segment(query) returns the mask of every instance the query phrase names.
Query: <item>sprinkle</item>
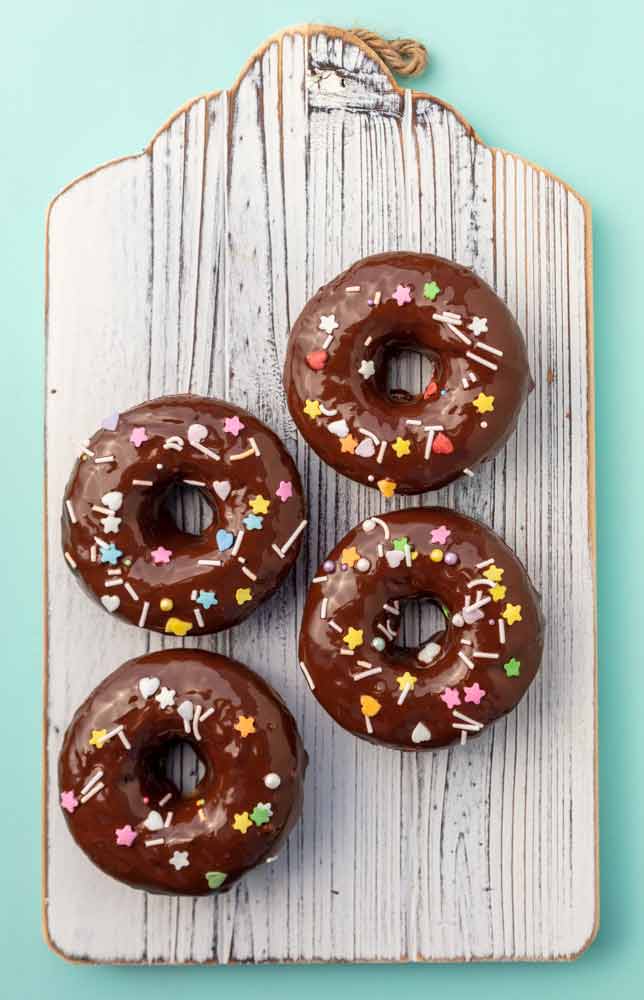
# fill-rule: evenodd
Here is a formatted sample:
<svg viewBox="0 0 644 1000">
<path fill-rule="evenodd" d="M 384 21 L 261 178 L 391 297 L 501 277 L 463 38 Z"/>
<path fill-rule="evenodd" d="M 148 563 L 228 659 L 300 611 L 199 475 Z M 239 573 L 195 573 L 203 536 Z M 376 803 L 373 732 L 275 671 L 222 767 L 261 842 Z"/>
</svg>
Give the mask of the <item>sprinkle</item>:
<svg viewBox="0 0 644 1000">
<path fill-rule="evenodd" d="M 219 566 L 223 565 L 222 561 L 218 560 L 200 559 L 198 561 L 198 565 Z"/>
<path fill-rule="evenodd" d="M 68 498 L 65 502 L 66 507 L 72 524 L 76 524 L 77 520 L 72 503 Z"/>
<path fill-rule="evenodd" d="M 272 549 L 276 552 L 281 559 L 285 559 L 284 554 L 280 548 L 274 543 L 272 545 Z"/>
<path fill-rule="evenodd" d="M 133 830 L 130 824 L 127 824 L 122 827 L 115 829 L 116 843 L 117 846 L 121 846 L 130 847 L 138 835 L 136 831 Z"/>
<path fill-rule="evenodd" d="M 300 660 L 299 663 L 300 668 L 312 692 L 315 688 L 315 685 L 311 676 L 304 662 Z"/>
<path fill-rule="evenodd" d="M 106 787 L 102 781 L 92 787 L 88 793 L 80 798 L 80 803 L 83 804 L 85 803 L 95 795 Z"/>
<path fill-rule="evenodd" d="M 487 318 L 483 318 L 475 316 L 468 326 L 475 336 L 479 336 L 483 333 L 487 332 Z"/>
<path fill-rule="evenodd" d="M 272 806 L 268 803 L 260 803 L 255 806 L 250 814 L 250 817 L 256 826 L 261 826 L 269 822 L 273 814 Z"/>
<path fill-rule="evenodd" d="M 481 357 L 473 352 L 469 351 L 465 354 L 469 359 L 478 363 L 494 371 L 498 371 L 498 366 L 492 362 L 491 362 L 486 359 Z"/>
<path fill-rule="evenodd" d="M 79 802 L 72 790 L 68 790 L 61 793 L 60 800 L 61 807 L 71 814 L 73 813 L 79 804 Z"/>
<path fill-rule="evenodd" d="M 502 618 L 498 618 L 498 622 L 499 640 L 501 644 L 505 644 L 506 639 L 505 622 Z"/>
<path fill-rule="evenodd" d="M 193 611 L 194 616 L 197 623 L 200 628 L 204 628 L 205 624 L 202 614 L 199 608 L 194 608 Z"/>
<path fill-rule="evenodd" d="M 323 343 L 323 350 L 325 350 L 326 351 L 333 341 L 333 335 L 329 334 L 325 339 Z"/>
<path fill-rule="evenodd" d="M 478 705 L 486 694 L 485 690 L 481 688 L 477 681 L 473 685 L 464 687 L 464 701 L 467 703 L 472 703 Z"/>
<path fill-rule="evenodd" d="M 328 598 L 325 596 L 321 604 L 320 615 L 320 619 L 325 620 L 326 618 L 327 611 L 328 605 Z"/>
<path fill-rule="evenodd" d="M 153 839 L 149 839 L 145 841 L 145 847 L 152 847 L 160 845 L 164 843 L 164 838 L 155 838 Z"/>
<path fill-rule="evenodd" d="M 84 454 L 90 457 L 94 457 L 95 453 L 87 448 L 87 447 L 83 446 L 80 450 Z"/>
<path fill-rule="evenodd" d="M 319 322 L 319 329 L 326 333 L 331 334 L 340 327 L 336 320 L 335 314 L 331 314 L 327 315 L 321 315 Z"/>
<path fill-rule="evenodd" d="M 412 300 L 411 295 L 411 287 L 405 285 L 399 284 L 396 288 L 392 295 L 392 299 L 394 299 L 400 307 L 407 303 L 411 303 Z"/>
<path fill-rule="evenodd" d="M 110 455 L 102 457 L 98 458 L 95 458 L 95 464 L 102 464 L 114 462 L 115 460 L 114 456 Z"/>
<path fill-rule="evenodd" d="M 452 323 L 447 323 L 448 329 L 458 337 L 463 342 L 468 346 L 471 346 L 472 342 L 469 338 Z"/>
<path fill-rule="evenodd" d="M 257 580 L 257 575 L 251 571 L 248 567 L 242 565 L 242 572 L 250 579 L 254 582 Z"/>
<path fill-rule="evenodd" d="M 255 454 L 255 451 L 253 447 L 251 447 L 240 453 L 233 455 L 229 456 L 230 461 L 240 460 L 251 456 Z"/>
<path fill-rule="evenodd" d="M 169 811 L 166 816 L 165 819 L 164 824 L 164 828 L 168 828 L 171 824 L 174 815 L 173 811 Z"/>
<path fill-rule="evenodd" d="M 368 336 L 365 340 L 364 342 L 364 346 L 367 347 L 370 345 L 373 339 L 372 336 Z"/>
<path fill-rule="evenodd" d="M 111 587 L 116 586 L 123 585 L 123 580 L 121 576 L 117 578 L 113 578 L 105 580 L 104 585 L 106 587 Z"/>
<path fill-rule="evenodd" d="M 429 460 L 431 454 L 435 433 L 443 430 L 442 425 L 436 425 L 434 426 L 425 426 L 424 430 L 428 432 L 428 436 L 426 442 L 424 457 L 425 460 Z"/>
<path fill-rule="evenodd" d="M 166 549 L 164 546 L 160 545 L 158 547 L 150 552 L 151 557 L 156 566 L 169 563 L 173 554 L 173 550 Z"/>
<path fill-rule="evenodd" d="M 383 544 L 379 543 L 377 549 L 378 555 L 381 559 L 384 555 L 384 549 Z"/>
<path fill-rule="evenodd" d="M 189 479 L 185 479 L 181 481 L 186 485 L 189 485 L 197 487 L 206 487 L 206 483 L 202 481 L 193 480 Z"/>
<path fill-rule="evenodd" d="M 172 792 L 168 792 L 159 802 L 159 806 L 162 807 L 172 798 Z"/>
<path fill-rule="evenodd" d="M 266 787 L 272 790 L 275 790 L 281 786 L 281 780 L 280 775 L 274 772 L 271 772 L 264 776 L 264 783 Z"/>
<path fill-rule="evenodd" d="M 351 651 L 363 644 L 364 639 L 364 633 L 362 629 L 356 629 L 351 625 L 343 637 L 343 640 Z"/>
<path fill-rule="evenodd" d="M 513 657 L 504 664 L 504 670 L 507 677 L 515 677 L 519 676 L 520 672 L 520 661 Z"/>
<path fill-rule="evenodd" d="M 235 592 L 235 599 L 238 605 L 241 606 L 246 603 L 252 600 L 252 591 L 248 588 L 237 588 Z"/>
<path fill-rule="evenodd" d="M 342 629 L 332 618 L 328 623 L 329 626 L 339 633 L 342 633 Z"/>
<path fill-rule="evenodd" d="M 490 559 L 477 563 L 476 566 L 477 569 L 482 569 L 493 564 L 495 559 L 491 558 Z"/>
<path fill-rule="evenodd" d="M 215 709 L 213 707 L 209 707 L 200 717 L 200 721 L 202 724 L 214 713 Z"/>
<path fill-rule="evenodd" d="M 400 615 L 400 610 L 399 606 L 396 601 L 396 604 L 392 605 L 385 603 L 383 606 L 383 610 L 395 615 Z"/>
<path fill-rule="evenodd" d="M 396 638 L 396 633 L 390 626 L 388 620 L 384 626 L 381 622 L 378 624 L 377 628 L 386 635 L 388 639 L 393 640 Z"/>
<path fill-rule="evenodd" d="M 376 444 L 380 444 L 380 440 L 375 433 L 372 432 L 367 429 L 362 427 L 358 427 L 357 429 L 359 433 L 368 437 Z"/>
<path fill-rule="evenodd" d="M 129 582 L 125 582 L 124 585 L 125 589 L 129 594 L 133 600 L 138 601 L 139 599 L 138 595 L 133 586 Z"/>
<path fill-rule="evenodd" d="M 494 403 L 495 399 L 494 395 L 487 395 L 481 391 L 478 395 L 471 403 L 480 415 L 494 411 Z"/>
<path fill-rule="evenodd" d="M 131 750 L 131 745 L 123 729 L 121 729 L 117 734 L 119 738 L 126 750 Z"/>
<path fill-rule="evenodd" d="M 77 569 L 77 564 L 76 562 L 68 551 L 65 551 L 64 555 L 66 560 L 72 569 L 75 570 Z"/>
<path fill-rule="evenodd" d="M 83 787 L 80 792 L 81 796 L 85 795 L 103 776 L 104 772 L 100 767 L 90 778 Z"/>
<path fill-rule="evenodd" d="M 379 451 L 376 460 L 378 464 L 382 463 L 387 446 L 387 441 L 382 441 L 380 445 Z"/>
<path fill-rule="evenodd" d="M 340 655 L 351 656 L 355 656 L 355 652 L 354 651 L 349 649 L 341 648 L 340 651 Z"/>
<path fill-rule="evenodd" d="M 356 286 L 347 286 L 345 290 L 348 293 L 355 293 L 360 291 L 362 286 L 358 285 L 354 285 Z"/>
<path fill-rule="evenodd" d="M 407 567 L 412 568 L 412 560 L 411 549 L 409 545 L 404 545 L 404 552 L 405 562 Z"/>
<path fill-rule="evenodd" d="M 515 605 L 508 603 L 501 615 L 501 616 L 506 622 L 508 626 L 510 626 L 517 622 L 522 621 L 521 610 L 521 604 Z"/>
<path fill-rule="evenodd" d="M 459 692 L 456 688 L 446 687 L 440 695 L 440 699 L 446 704 L 449 709 L 453 709 L 457 705 L 461 705 Z"/>
<path fill-rule="evenodd" d="M 96 545 L 92 545 L 90 551 L 90 556 L 91 562 L 96 562 L 97 549 Z"/>
<path fill-rule="evenodd" d="M 411 442 L 407 439 L 402 438 L 398 436 L 392 446 L 392 450 L 396 453 L 397 459 L 410 454 L 411 448 Z"/>
<path fill-rule="evenodd" d="M 474 663 L 466 655 L 462 650 L 458 650 L 458 657 L 465 663 L 469 670 L 474 669 Z"/>
<path fill-rule="evenodd" d="M 440 286 L 436 282 L 432 280 L 431 282 L 426 282 L 423 287 L 423 294 L 426 299 L 433 301 L 437 297 L 440 292 Z"/>
<path fill-rule="evenodd" d="M 283 503 L 293 496 L 292 484 L 291 481 L 285 481 L 281 480 L 278 488 L 276 491 L 276 496 L 278 496 Z"/>
<path fill-rule="evenodd" d="M 499 653 L 485 652 L 477 652 L 479 651 L 473 653 L 473 657 L 479 659 L 499 659 Z"/>
<path fill-rule="evenodd" d="M 368 733 L 373 734 L 373 728 L 371 722 L 371 718 L 378 714 L 382 707 L 380 703 L 373 697 L 369 695 L 362 695 L 360 698 L 361 711 L 365 719 L 366 728 Z"/>
<path fill-rule="evenodd" d="M 198 703 L 195 707 L 193 720 L 192 725 L 193 733 L 196 740 L 200 742 L 201 738 L 199 729 L 199 725 L 202 709 L 202 705 Z"/>
<path fill-rule="evenodd" d="M 361 680 L 365 678 L 382 672 L 382 667 L 372 667 L 367 664 L 369 668 L 362 671 L 358 673 L 351 674 L 351 680 L 356 681 Z M 357 661 L 358 664 L 361 665 L 366 663 L 366 661 Z"/>
<path fill-rule="evenodd" d="M 149 601 L 145 601 L 143 605 L 142 611 L 140 617 L 138 621 L 138 627 L 144 627 L 147 617 L 148 612 L 150 605 Z"/>
<path fill-rule="evenodd" d="M 231 555 L 235 556 L 238 553 L 245 533 L 243 529 L 240 530 L 236 537 L 233 545 L 231 549 Z"/>
<path fill-rule="evenodd" d="M 371 378 L 375 373 L 375 365 L 373 361 L 369 360 L 363 359 L 360 364 L 358 368 L 358 372 L 364 380 Z"/>
<path fill-rule="evenodd" d="M 328 576 L 317 576 L 319 577 L 314 577 L 311 582 L 314 583 L 320 583 L 325 582 L 328 580 Z"/>
<path fill-rule="evenodd" d="M 483 728 L 483 724 L 476 720 L 471 718 L 464 714 L 454 709 L 452 713 L 454 717 L 455 717 L 479 730 Z"/>
<path fill-rule="evenodd" d="M 499 357 L 503 357 L 503 351 L 496 348 L 484 342 L 479 342 L 478 347 L 479 350 L 486 351 L 495 355 Z"/>
<path fill-rule="evenodd" d="M 473 646 L 472 640 L 466 639 L 461 639 L 460 642 L 463 645 Z"/>
<path fill-rule="evenodd" d="M 384 498 L 391 498 L 395 492 L 397 487 L 397 483 L 389 478 L 378 480 L 377 484 L 381 493 Z"/>
<path fill-rule="evenodd" d="M 483 586 L 492 587 L 494 583 L 488 579 L 484 578 L 479 578 L 468 582 L 467 586 L 469 590 L 470 589 L 477 586 Z"/>
<path fill-rule="evenodd" d="M 374 297 L 373 302 L 374 300 L 374 305 L 377 306 L 380 304 L 382 298 L 382 294 L 380 290 L 379 290 L 375 293 Z"/>
<path fill-rule="evenodd" d="M 467 468 L 463 468 L 463 473 L 469 477 L 474 477 L 475 474 L 471 469 Z"/>
<path fill-rule="evenodd" d="M 283 544 L 281 549 L 282 555 L 284 554 L 302 532 L 305 528 L 307 524 L 307 520 L 303 520 L 295 530 L 286 542 Z"/>
<path fill-rule="evenodd" d="M 233 728 L 240 733 L 242 739 L 248 738 L 248 736 L 257 732 L 255 726 L 255 717 L 240 714 L 236 723 Z"/>
<path fill-rule="evenodd" d="M 153 481 L 146 480 L 132 479 L 132 485 L 137 486 L 150 487 L 154 485 Z"/>
<path fill-rule="evenodd" d="M 252 448 L 256 456 L 259 457 L 262 455 L 254 437 L 250 436 L 249 439 Z"/>
<path fill-rule="evenodd" d="M 399 706 L 402 705 L 407 695 L 414 687 L 418 678 L 407 671 L 406 671 L 395 679 L 400 689 L 400 692 L 397 703 Z"/>
</svg>

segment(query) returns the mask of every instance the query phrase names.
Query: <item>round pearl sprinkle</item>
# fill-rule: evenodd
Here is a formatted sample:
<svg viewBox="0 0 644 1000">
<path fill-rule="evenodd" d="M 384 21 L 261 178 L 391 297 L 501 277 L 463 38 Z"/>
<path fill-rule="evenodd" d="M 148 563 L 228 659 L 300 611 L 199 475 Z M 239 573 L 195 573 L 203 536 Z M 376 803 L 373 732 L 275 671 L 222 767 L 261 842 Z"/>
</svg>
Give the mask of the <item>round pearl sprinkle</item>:
<svg viewBox="0 0 644 1000">
<path fill-rule="evenodd" d="M 480 426 L 482 429 L 486 429 L 488 426 L 488 425 L 487 421 L 481 421 Z"/>
<path fill-rule="evenodd" d="M 281 782 L 281 777 L 276 773 L 272 772 L 265 775 L 264 779 L 264 783 L 266 787 L 272 790 L 276 789 L 280 786 Z"/>
<path fill-rule="evenodd" d="M 443 559 L 444 555 L 442 550 L 438 548 L 433 548 L 430 553 L 430 560 L 435 563 L 440 563 Z"/>
<path fill-rule="evenodd" d="M 347 564 L 345 563 L 341 563 L 340 565 L 340 569 L 342 572 L 346 572 L 348 569 L 349 568 Z"/>
<path fill-rule="evenodd" d="M 172 598 L 161 598 L 160 605 L 160 609 L 165 612 L 171 611 L 174 606 Z"/>
<path fill-rule="evenodd" d="M 123 559 L 123 565 L 127 566 L 128 567 L 132 565 L 132 559 L 129 557 L 127 557 Z"/>
<path fill-rule="evenodd" d="M 376 523 L 373 519 L 368 519 L 363 522 L 362 526 L 364 531 L 368 533 L 372 532 L 376 527 Z"/>
<path fill-rule="evenodd" d="M 464 623 L 464 619 L 462 615 L 458 612 L 452 616 L 451 620 L 451 624 L 459 628 L 463 627 Z"/>
<path fill-rule="evenodd" d="M 444 560 L 446 564 L 452 566 L 457 564 L 459 560 L 458 555 L 454 552 L 451 551 L 445 554 Z"/>
<path fill-rule="evenodd" d="M 381 637 L 378 636 L 372 639 L 371 646 L 379 652 L 382 652 L 385 648 L 385 640 Z"/>
<path fill-rule="evenodd" d="M 359 572 L 364 573 L 368 572 L 371 565 L 368 559 L 361 557 L 356 563 L 356 568 Z"/>
<path fill-rule="evenodd" d="M 373 482 L 375 477 L 374 476 L 370 474 L 369 476 L 368 474 L 368 480 L 369 482 Z"/>
<path fill-rule="evenodd" d="M 328 574 L 335 572 L 336 566 L 335 562 L 331 560 L 326 560 L 322 566 L 323 571 Z"/>
<path fill-rule="evenodd" d="M 163 469 L 163 465 L 161 463 L 157 463 L 156 467 L 158 471 Z"/>
</svg>

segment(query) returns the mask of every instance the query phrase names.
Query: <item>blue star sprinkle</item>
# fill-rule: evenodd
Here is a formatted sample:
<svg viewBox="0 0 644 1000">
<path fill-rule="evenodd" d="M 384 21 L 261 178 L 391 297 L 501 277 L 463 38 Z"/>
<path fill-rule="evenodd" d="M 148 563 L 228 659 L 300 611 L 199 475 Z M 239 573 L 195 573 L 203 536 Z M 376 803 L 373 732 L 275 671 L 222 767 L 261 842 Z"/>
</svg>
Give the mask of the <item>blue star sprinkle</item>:
<svg viewBox="0 0 644 1000">
<path fill-rule="evenodd" d="M 196 599 L 196 603 L 201 605 L 206 610 L 218 604 L 218 600 L 214 592 L 208 591 L 200 590 L 198 597 Z"/>
<path fill-rule="evenodd" d="M 253 514 L 248 514 L 243 520 L 244 524 L 249 531 L 254 530 L 260 530 L 263 526 L 263 517 Z"/>
<path fill-rule="evenodd" d="M 119 558 L 123 555 L 122 551 L 118 549 L 114 543 L 111 543 L 101 548 L 100 553 L 100 563 L 108 563 L 112 565 L 116 565 Z"/>
</svg>

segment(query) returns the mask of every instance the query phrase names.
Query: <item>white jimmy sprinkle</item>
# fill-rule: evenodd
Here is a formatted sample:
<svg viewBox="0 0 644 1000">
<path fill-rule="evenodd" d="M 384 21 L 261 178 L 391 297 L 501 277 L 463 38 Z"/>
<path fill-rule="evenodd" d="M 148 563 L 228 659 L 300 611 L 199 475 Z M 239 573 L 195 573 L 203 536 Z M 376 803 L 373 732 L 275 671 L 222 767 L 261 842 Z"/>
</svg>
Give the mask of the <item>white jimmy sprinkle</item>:
<svg viewBox="0 0 644 1000">
<path fill-rule="evenodd" d="M 334 416 L 338 413 L 338 409 L 330 409 L 326 408 L 323 404 L 320 404 L 320 409 L 323 415 L 328 416 Z"/>
<path fill-rule="evenodd" d="M 249 439 L 252 448 L 256 456 L 259 457 L 261 456 L 261 452 L 256 442 L 255 438 L 251 436 Z"/>
<path fill-rule="evenodd" d="M 321 604 L 320 611 L 320 618 L 324 621 L 326 618 L 328 606 L 328 598 L 324 597 Z"/>
<path fill-rule="evenodd" d="M 83 804 L 104 789 L 105 785 L 101 780 L 99 783 L 94 785 L 85 795 L 80 797 L 80 803 Z"/>
<path fill-rule="evenodd" d="M 76 524 L 77 520 L 72 503 L 68 498 L 65 502 L 66 507 L 72 524 Z"/>
<path fill-rule="evenodd" d="M 195 619 L 199 627 L 202 628 L 206 625 L 205 624 L 200 608 L 194 608 L 193 611 Z"/>
<path fill-rule="evenodd" d="M 322 346 L 325 351 L 328 347 L 329 347 L 333 340 L 334 339 L 332 334 L 329 334 L 325 339 Z"/>
<path fill-rule="evenodd" d="M 475 353 L 467 350 L 466 355 L 469 359 L 478 363 L 494 371 L 498 371 L 498 366 L 492 362 L 491 362 L 486 359 L 481 357 Z"/>
<path fill-rule="evenodd" d="M 357 429 L 359 433 L 370 438 L 376 445 L 380 444 L 380 440 L 375 433 L 372 432 L 367 429 L 362 427 L 358 427 Z"/>
<path fill-rule="evenodd" d="M 95 544 L 91 546 L 90 553 L 90 558 L 91 562 L 96 562 L 96 546 Z"/>
<path fill-rule="evenodd" d="M 229 456 L 229 460 L 232 461 L 241 460 L 256 454 L 255 450 L 252 446 L 241 453 Z"/>
<path fill-rule="evenodd" d="M 355 293 L 360 291 L 362 286 L 358 285 L 353 285 L 355 286 L 347 286 L 345 290 L 348 293 Z"/>
<path fill-rule="evenodd" d="M 83 454 L 93 458 L 95 453 L 85 446 L 84 446 L 80 449 Z"/>
<path fill-rule="evenodd" d="M 145 601 L 143 605 L 142 611 L 138 623 L 138 627 L 144 627 L 147 617 L 148 612 L 150 605 L 149 601 Z"/>
<path fill-rule="evenodd" d="M 491 558 L 484 561 L 477 563 L 476 566 L 477 569 L 481 569 L 486 567 L 494 563 L 494 560 L 495 559 Z"/>
<path fill-rule="evenodd" d="M 113 577 L 108 579 L 104 581 L 104 587 L 112 587 L 121 585 L 125 582 L 123 580 L 120 576 L 118 577 Z"/>
<path fill-rule="evenodd" d="M 161 838 L 155 838 L 153 839 L 149 839 L 145 841 L 145 847 L 151 847 L 163 844 L 165 839 Z"/>
<path fill-rule="evenodd" d="M 202 481 L 193 480 L 189 479 L 183 479 L 182 481 L 185 485 L 189 485 L 197 487 L 205 487 L 206 483 Z"/>
<path fill-rule="evenodd" d="M 214 714 L 215 709 L 213 707 L 209 707 L 201 716 L 200 719 L 201 723 L 205 722 L 212 714 Z"/>
<path fill-rule="evenodd" d="M 397 602 L 393 605 L 386 603 L 383 606 L 383 610 L 395 615 L 400 615 L 400 610 Z"/>
<path fill-rule="evenodd" d="M 274 543 L 272 545 L 272 549 L 277 553 L 280 558 L 280 559 L 284 559 L 284 555 L 281 549 Z"/>
<path fill-rule="evenodd" d="M 65 551 L 64 555 L 66 560 L 72 569 L 75 570 L 77 569 L 77 564 L 76 562 L 68 551 Z"/>
<path fill-rule="evenodd" d="M 169 827 L 172 821 L 173 817 L 173 811 L 169 811 L 166 816 L 164 823 L 164 827 L 167 828 Z"/>
<path fill-rule="evenodd" d="M 391 629 L 388 620 L 384 626 L 381 622 L 378 624 L 377 628 L 391 640 L 396 639 L 396 632 Z"/>
<path fill-rule="evenodd" d="M 448 329 L 457 336 L 468 346 L 471 346 L 472 342 L 469 338 L 452 323 L 447 323 Z"/>
<path fill-rule="evenodd" d="M 462 650 L 459 650 L 458 653 L 459 658 L 465 663 L 469 670 L 474 669 L 474 665 L 472 661 L 466 655 Z"/>
<path fill-rule="evenodd" d="M 471 581 L 467 583 L 468 590 L 476 586 L 482 585 L 490 587 L 494 587 L 495 585 L 494 583 L 486 578 L 479 578 Z"/>
<path fill-rule="evenodd" d="M 80 795 L 83 796 L 103 777 L 104 771 L 99 768 L 89 779 L 86 783 L 81 790 Z"/>
<path fill-rule="evenodd" d="M 505 621 L 503 618 L 499 618 L 498 621 L 499 639 L 502 644 L 505 644 L 506 639 L 505 628 Z"/>
<path fill-rule="evenodd" d="M 160 801 L 159 799 L 159 807 L 163 807 L 172 797 L 172 793 L 168 792 Z"/>
<path fill-rule="evenodd" d="M 477 652 L 472 653 L 474 658 L 485 659 L 499 659 L 499 653 L 485 652 Z"/>
<path fill-rule="evenodd" d="M 307 520 L 303 520 L 295 530 L 292 534 L 282 546 L 281 550 L 283 555 L 302 532 L 305 528 L 307 524 Z"/>
<path fill-rule="evenodd" d="M 387 446 L 387 441 L 382 441 L 380 445 L 379 451 L 376 460 L 378 464 L 382 463 Z"/>
<path fill-rule="evenodd" d="M 235 541 L 231 549 L 231 555 L 236 556 L 241 546 L 242 541 L 244 537 L 245 533 L 244 529 L 240 529 L 235 539 Z"/>
<path fill-rule="evenodd" d="M 126 750 L 131 750 L 131 745 L 123 729 L 117 733 L 120 740 L 124 746 Z"/>
<path fill-rule="evenodd" d="M 357 673 L 350 674 L 353 681 L 358 681 L 365 678 L 382 672 L 382 667 L 371 667 Z M 365 661 L 357 661 L 358 665 Z"/>
<path fill-rule="evenodd" d="M 382 294 L 380 290 L 379 290 L 375 293 L 374 297 L 373 302 L 374 300 L 374 305 L 377 306 L 380 304 L 382 298 Z"/>
<path fill-rule="evenodd" d="M 132 485 L 137 486 L 150 487 L 154 485 L 152 481 L 146 480 L 132 479 Z"/>
<path fill-rule="evenodd" d="M 471 469 L 467 468 L 463 468 L 463 473 L 469 477 L 474 477 L 475 474 Z"/>
<path fill-rule="evenodd" d="M 496 348 L 486 342 L 480 341 L 477 346 L 478 350 L 486 351 L 499 357 L 503 357 L 503 351 Z"/>
<path fill-rule="evenodd" d="M 124 586 L 126 590 L 132 598 L 133 600 L 138 601 L 139 599 L 138 594 L 134 588 L 129 582 L 125 582 Z"/>
<path fill-rule="evenodd" d="M 199 723 L 201 715 L 202 709 L 202 705 L 197 704 L 194 710 L 194 714 L 192 722 L 192 727 L 194 736 L 197 741 L 201 741 L 201 737 L 199 729 Z"/>
<path fill-rule="evenodd" d="M 329 579 L 326 575 L 322 576 L 314 577 L 311 582 L 314 583 L 320 583 L 325 582 Z"/>
<path fill-rule="evenodd" d="M 105 456 L 98 458 L 94 458 L 95 464 L 103 464 L 110 463 L 115 461 L 114 455 Z"/>
<path fill-rule="evenodd" d="M 198 559 L 198 565 L 221 566 L 223 561 L 218 560 Z"/>
<path fill-rule="evenodd" d="M 250 579 L 254 582 L 257 580 L 257 575 L 250 570 L 247 566 L 242 566 L 242 572 Z"/>
<path fill-rule="evenodd" d="M 304 662 L 300 660 L 299 664 L 301 670 L 304 675 L 311 690 L 314 691 L 315 687 L 313 680 Z"/>
<path fill-rule="evenodd" d="M 353 657 L 355 655 L 354 651 L 349 649 L 341 648 L 340 650 L 340 654 L 343 655 L 347 656 L 351 656 Z"/>
<path fill-rule="evenodd" d="M 406 424 L 410 426 L 422 426 L 422 421 L 418 419 L 406 419 Z"/>
<path fill-rule="evenodd" d="M 370 519 L 380 526 L 384 532 L 385 540 L 389 540 L 390 536 L 390 530 L 388 526 L 387 522 L 378 517 L 374 517 Z"/>
<path fill-rule="evenodd" d="M 483 728 L 483 724 L 476 720 L 460 712 L 456 709 L 453 709 L 452 714 L 461 721 L 474 727 L 477 729 Z"/>
<path fill-rule="evenodd" d="M 341 633 L 343 631 L 341 627 L 332 619 L 328 622 L 329 627 L 333 628 L 336 632 Z"/>
</svg>

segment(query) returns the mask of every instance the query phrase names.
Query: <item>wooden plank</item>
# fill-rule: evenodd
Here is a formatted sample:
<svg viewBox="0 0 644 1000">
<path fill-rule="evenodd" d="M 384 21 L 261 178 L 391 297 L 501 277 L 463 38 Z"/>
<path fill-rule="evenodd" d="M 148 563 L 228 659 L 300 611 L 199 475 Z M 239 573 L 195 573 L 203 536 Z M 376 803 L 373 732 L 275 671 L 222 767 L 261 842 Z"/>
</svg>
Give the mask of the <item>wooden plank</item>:
<svg viewBox="0 0 644 1000">
<path fill-rule="evenodd" d="M 73 959 L 118 962 L 553 959 L 574 956 L 590 942 L 597 922 L 594 526 L 592 436 L 592 349 L 588 207 L 564 183 L 514 155 L 487 148 L 456 112 L 432 96 L 399 90 L 382 63 L 354 37 L 336 29 L 307 27 L 272 38 L 251 58 L 231 91 L 205 96 L 179 111 L 141 155 L 112 163 L 74 182 L 50 207 L 47 251 L 47 596 L 44 916 L 51 946 Z M 218 395 L 249 408 L 281 435 L 297 461 L 309 499 L 309 531 L 301 560 L 283 589 L 239 629 L 215 638 L 184 641 L 236 656 L 267 675 L 295 713 L 311 758 L 303 818 L 280 857 L 220 900 L 146 897 L 103 877 L 73 845 L 57 808 L 56 761 L 64 730 L 76 706 L 106 673 L 130 656 L 177 641 L 128 629 L 91 605 L 77 587 L 60 555 L 59 510 L 65 482 L 80 441 L 109 413 L 158 394 L 181 391 Z M 284 404 L 281 370 L 290 325 L 314 289 L 360 256 L 397 247 L 441 253 L 475 268 L 506 299 L 525 331 L 535 386 L 507 449 L 472 481 L 454 484 L 432 498 L 484 519 L 515 547 L 542 593 L 548 626 L 543 672 L 517 710 L 467 747 L 436 754 L 403 755 L 355 741 L 321 712 L 296 667 L 297 632 L 308 580 L 334 541 L 359 519 L 380 509 L 379 495 L 335 475 L 299 440 Z M 417 357 L 402 360 L 396 376 L 420 387 L 427 372 Z M 425 611 L 406 613 L 407 634 L 418 636 L 430 626 Z"/>
</svg>

